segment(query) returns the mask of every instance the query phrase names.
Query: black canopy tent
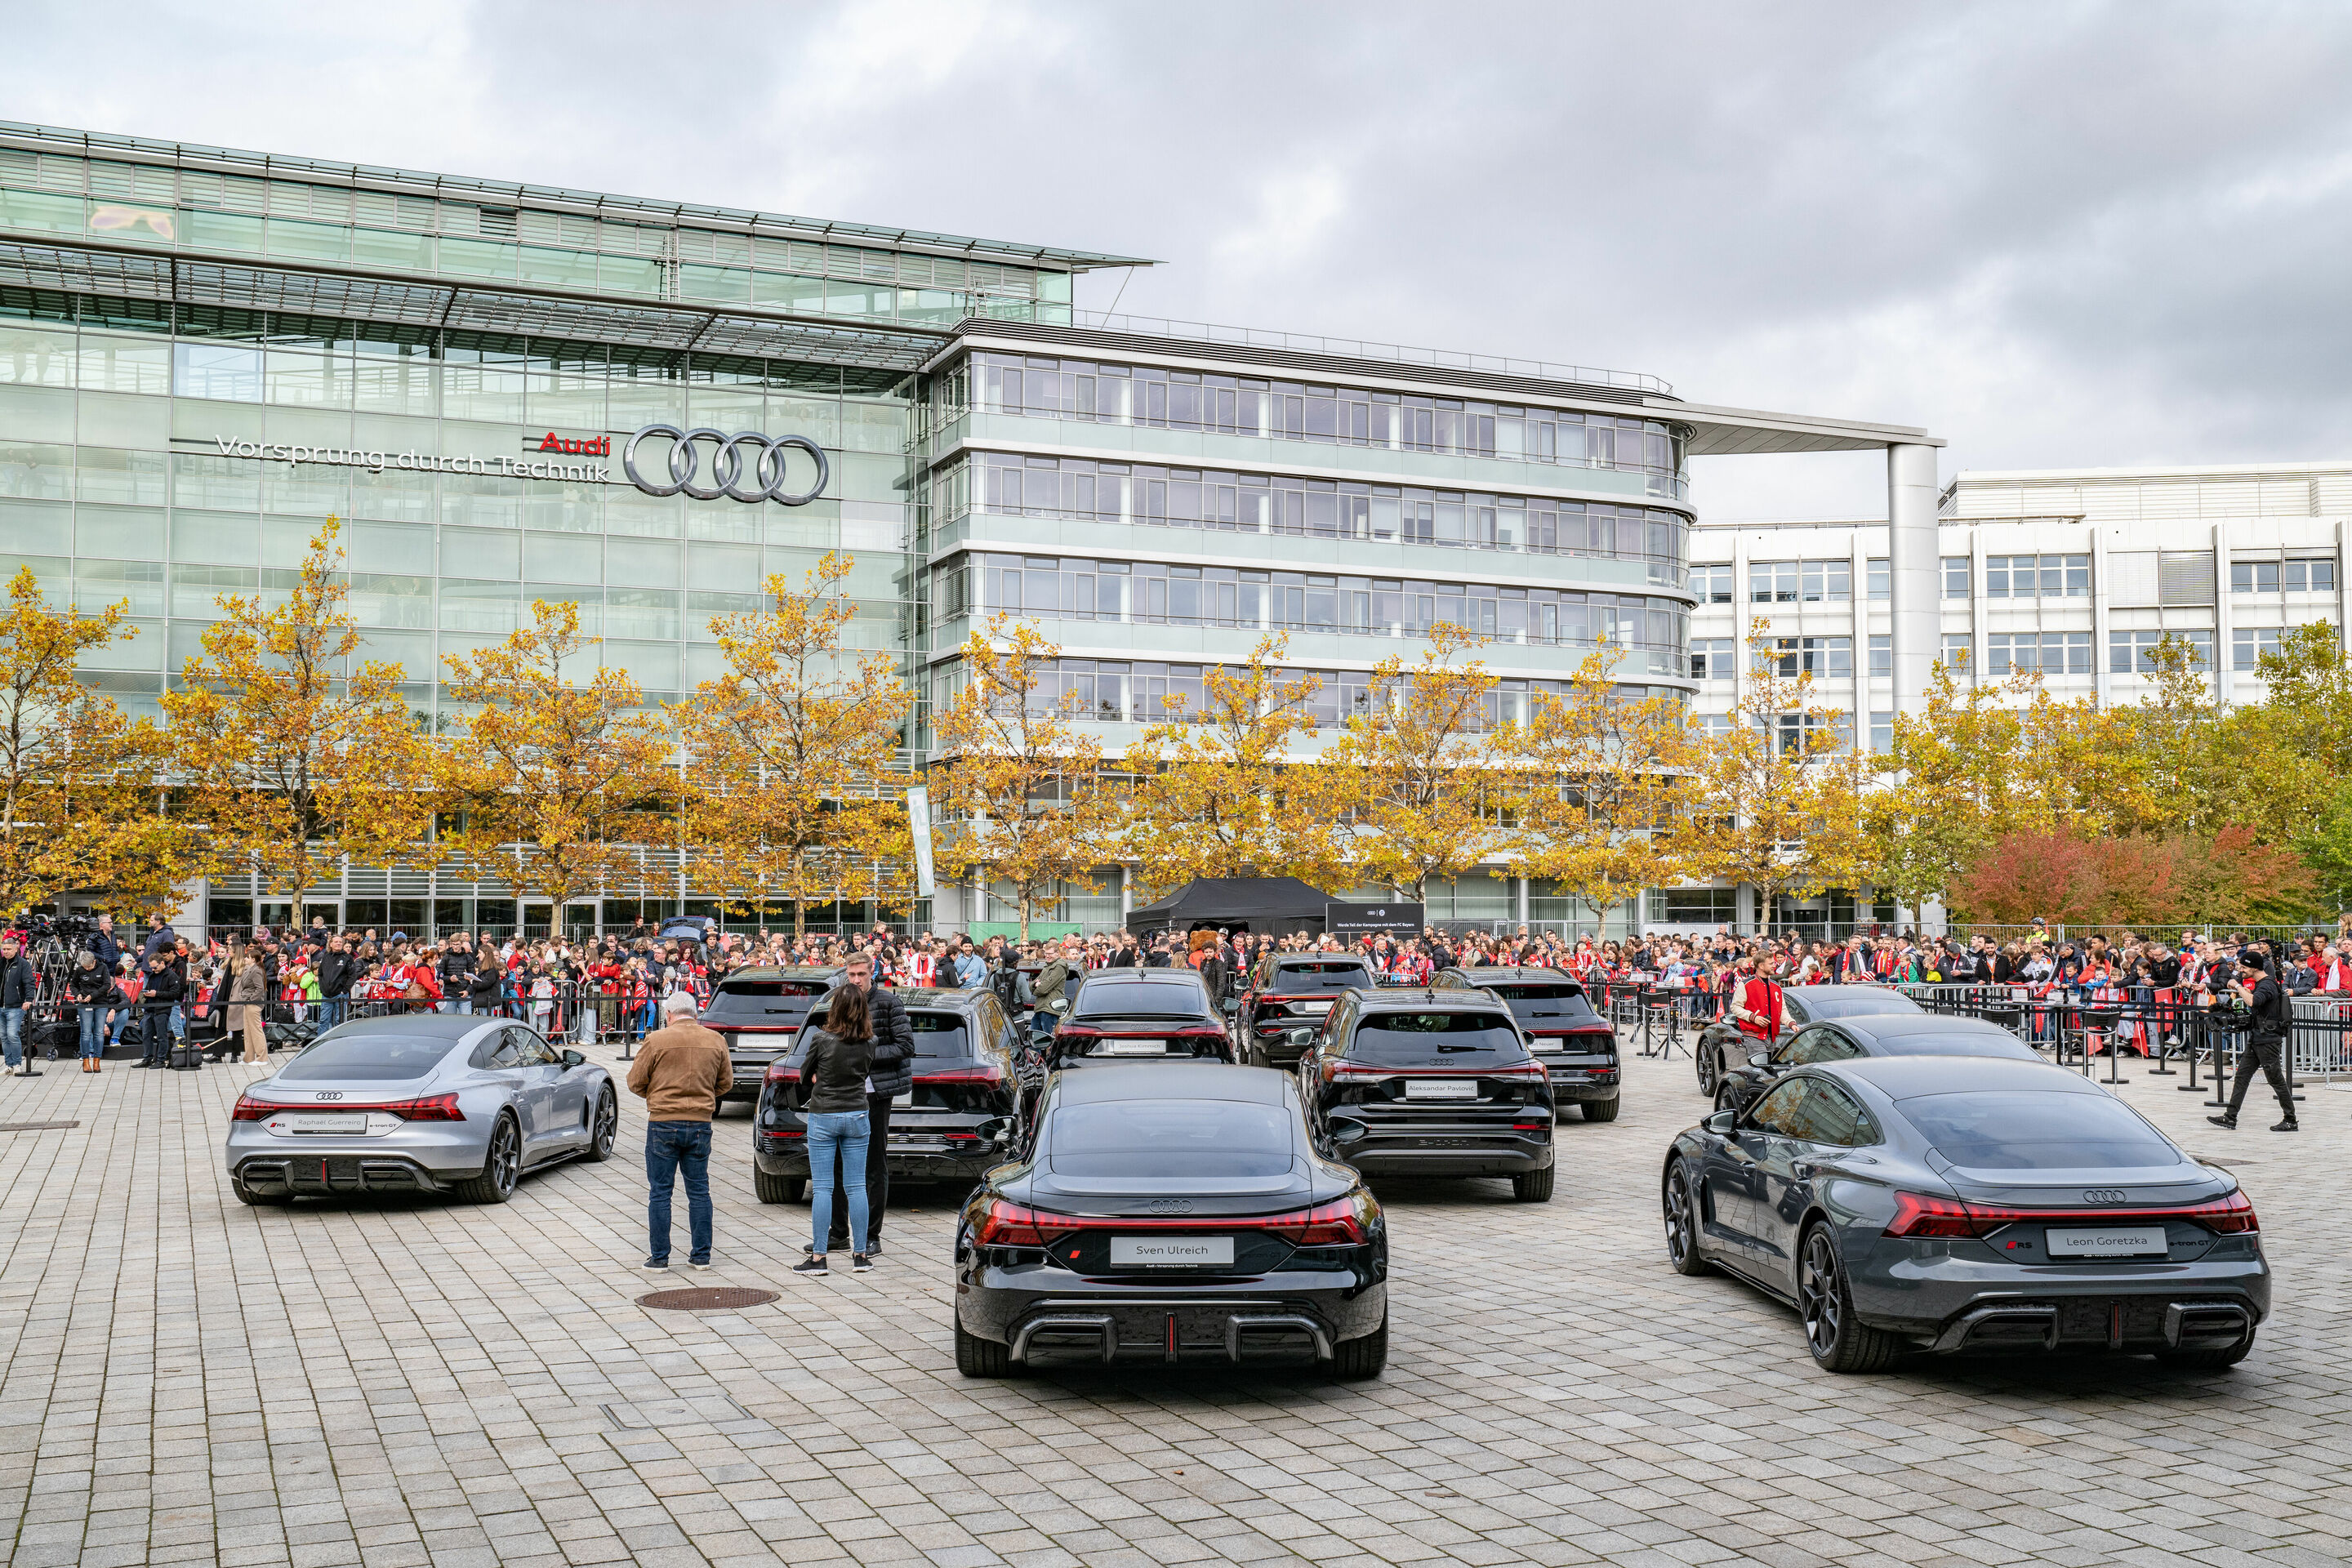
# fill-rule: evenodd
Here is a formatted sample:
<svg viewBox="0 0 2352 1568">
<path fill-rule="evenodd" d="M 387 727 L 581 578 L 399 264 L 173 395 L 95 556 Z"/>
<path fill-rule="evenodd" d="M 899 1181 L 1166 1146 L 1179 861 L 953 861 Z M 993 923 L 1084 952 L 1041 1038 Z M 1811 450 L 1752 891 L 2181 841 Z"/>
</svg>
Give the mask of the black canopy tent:
<svg viewBox="0 0 2352 1568">
<path fill-rule="evenodd" d="M 1246 929 L 1256 933 L 1323 932 L 1329 896 L 1296 878 L 1197 879 L 1157 901 L 1131 910 L 1128 928 L 1144 935 L 1164 931 L 1183 932 L 1209 925 Z"/>
</svg>

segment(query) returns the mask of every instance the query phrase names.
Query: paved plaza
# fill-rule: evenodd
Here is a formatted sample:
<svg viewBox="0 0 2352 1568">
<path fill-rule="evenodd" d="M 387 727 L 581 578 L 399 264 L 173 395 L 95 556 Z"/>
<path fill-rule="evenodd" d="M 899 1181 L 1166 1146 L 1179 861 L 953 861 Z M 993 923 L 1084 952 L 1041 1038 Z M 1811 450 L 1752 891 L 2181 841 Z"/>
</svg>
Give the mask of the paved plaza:
<svg viewBox="0 0 2352 1568">
<path fill-rule="evenodd" d="M 219 1166 L 228 1107 L 257 1068 L 81 1073 L 57 1062 L 37 1080 L 0 1079 L 0 1121 L 78 1124 L 0 1132 L 0 1540 L 8 1563 L 425 1564 L 827 1563 L 1564 1563 L 2330 1564 L 2352 1559 L 2352 1381 L 2345 1348 L 2352 1091 L 2312 1088 L 2301 1136 L 2207 1129 L 2196 1099 L 2139 1071 L 2126 1093 L 2198 1153 L 2237 1163 L 2263 1216 L 2280 1310 L 2234 1373 L 2174 1373 L 2147 1361 L 1920 1366 L 1870 1378 L 1816 1372 L 1790 1313 L 1724 1279 L 1681 1279 L 1663 1261 L 1654 1187 L 1666 1139 L 1706 1110 L 1686 1062 L 1629 1061 L 1626 1114 L 1612 1126 L 1563 1123 L 1560 1196 L 1548 1206 L 1512 1205 L 1505 1183 L 1388 1184 L 1394 1260 L 1391 1361 L 1384 1380 L 1348 1386 L 1283 1375 L 1144 1372 L 966 1382 L 952 1369 L 949 1193 L 894 1215 L 874 1273 L 791 1279 L 808 1211 L 753 1200 L 742 1111 L 718 1127 L 719 1268 L 644 1276 L 642 1117 L 625 1106 L 621 1158 L 530 1177 L 509 1206 L 384 1198 L 255 1211 L 233 1198 Z M 646 1311 L 633 1300 L 662 1281 L 771 1287 L 781 1300 L 730 1315 Z"/>
</svg>

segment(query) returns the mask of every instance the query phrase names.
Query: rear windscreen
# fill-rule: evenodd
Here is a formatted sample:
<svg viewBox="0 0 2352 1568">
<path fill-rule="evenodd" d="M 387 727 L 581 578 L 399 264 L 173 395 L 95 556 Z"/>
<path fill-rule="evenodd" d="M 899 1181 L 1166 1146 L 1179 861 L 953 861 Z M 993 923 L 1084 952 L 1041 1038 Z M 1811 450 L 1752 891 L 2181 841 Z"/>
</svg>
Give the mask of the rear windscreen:
<svg viewBox="0 0 2352 1568">
<path fill-rule="evenodd" d="M 910 1010 L 908 1014 L 916 1057 L 950 1059 L 969 1059 L 972 1053 L 971 1038 L 962 1017 L 958 1014 Z"/>
<path fill-rule="evenodd" d="M 1098 980 L 1083 985 L 1078 996 L 1077 1016 L 1090 1017 L 1192 1019 L 1202 1016 L 1201 994 L 1188 985 Z"/>
<path fill-rule="evenodd" d="M 452 1050 L 454 1042 L 448 1039 L 365 1036 L 342 1039 L 324 1038 L 301 1052 L 276 1074 L 280 1081 L 404 1081 L 429 1075 Z"/>
<path fill-rule="evenodd" d="M 2127 1106 L 2105 1095 L 2040 1092 L 1960 1092 L 1917 1097 L 1898 1101 L 1900 1110 L 1935 1150 L 1956 1166 L 1982 1170 L 2168 1166 L 2181 1163 L 2183 1158 L 2171 1143 Z"/>
<path fill-rule="evenodd" d="M 1811 1017 L 1826 1019 L 1903 1014 L 1916 1015 L 1926 1011 L 1909 996 L 1895 990 L 1856 985 L 1835 994 L 1814 994 L 1804 998 L 1803 1006 Z"/>
<path fill-rule="evenodd" d="M 1286 1172 L 1291 1162 L 1291 1121 L 1282 1108 L 1240 1101 L 1171 1100 L 1153 1101 L 1118 1101 L 1064 1106 L 1054 1115 L 1047 1140 L 1053 1171 L 1071 1175 L 1164 1177 L 1206 1173 L 1221 1176 L 1265 1176 Z"/>
<path fill-rule="evenodd" d="M 1355 960 L 1283 963 L 1276 967 L 1268 988 L 1276 994 L 1331 992 L 1354 987 L 1371 989 L 1376 983 L 1368 966 Z"/>
<path fill-rule="evenodd" d="M 1512 1065 L 1531 1059 L 1516 1031 L 1490 1013 L 1376 1014 L 1360 1024 L 1345 1054 L 1348 1060 L 1382 1067 L 1471 1067 Z"/>
<path fill-rule="evenodd" d="M 824 994 L 829 988 L 822 982 L 795 980 L 748 980 L 722 982 L 703 1011 L 703 1019 L 751 1023 L 777 1020 L 798 1020 L 807 1012 L 811 999 Z"/>
</svg>

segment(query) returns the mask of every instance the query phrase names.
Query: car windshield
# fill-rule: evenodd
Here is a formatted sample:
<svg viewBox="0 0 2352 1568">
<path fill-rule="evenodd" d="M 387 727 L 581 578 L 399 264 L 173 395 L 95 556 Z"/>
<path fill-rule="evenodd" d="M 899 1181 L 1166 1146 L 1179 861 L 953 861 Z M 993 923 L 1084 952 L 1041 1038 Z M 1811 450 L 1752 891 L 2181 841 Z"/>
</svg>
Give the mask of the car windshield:
<svg viewBox="0 0 2352 1568">
<path fill-rule="evenodd" d="M 1191 1100 L 1087 1103 L 1063 1107 L 1054 1115 L 1047 1139 L 1052 1168 L 1057 1173 L 1097 1177 L 1267 1176 L 1284 1173 L 1292 1163 L 1292 1129 L 1283 1108 L 1251 1102 Z"/>
<path fill-rule="evenodd" d="M 782 1018 L 797 1020 L 807 1011 L 812 998 L 824 994 L 828 988 L 821 982 L 803 980 L 770 980 L 722 981 L 703 1012 L 704 1019 L 752 1023 Z"/>
<path fill-rule="evenodd" d="M 2125 1104 L 2102 1093 L 1952 1092 L 1899 1100 L 1900 1110 L 1937 1152 L 1958 1167 L 1982 1170 L 2070 1169 L 2163 1166 L 2179 1163 L 2183 1157 L 2166 1138 Z"/>
<path fill-rule="evenodd" d="M 1843 988 L 1836 994 L 1805 996 L 1801 1005 L 1811 1018 L 1824 1019 L 1902 1014 L 1917 1015 L 1926 1011 L 1909 996 L 1895 990 L 1864 986 Z"/>
<path fill-rule="evenodd" d="M 915 1054 L 919 1058 L 968 1059 L 972 1054 L 971 1041 L 962 1016 L 953 1013 L 909 1010 L 908 1020 L 913 1036 Z"/>
<path fill-rule="evenodd" d="M 1308 963 L 1285 963 L 1276 966 L 1268 989 L 1276 994 L 1290 994 L 1325 993 L 1354 987 L 1371 988 L 1376 984 L 1369 966 L 1359 961 L 1322 961 Z"/>
<path fill-rule="evenodd" d="M 1191 984 L 1134 981 L 1090 982 L 1080 990 L 1076 1015 L 1087 1017 L 1116 1016 L 1124 1018 L 1191 1019 L 1202 1016 L 1201 993 Z"/>
<path fill-rule="evenodd" d="M 1461 1068 L 1511 1065 L 1530 1059 L 1516 1031 L 1492 1013 L 1443 1013 L 1379 1014 L 1366 1019 L 1356 1032 L 1345 1053 L 1349 1061 L 1381 1067 L 1438 1067 Z"/>
<path fill-rule="evenodd" d="M 1947 1035 L 1892 1036 L 1878 1040 L 1878 1050 L 1888 1055 L 1973 1056 L 1996 1057 L 2027 1060 L 2042 1060 L 2033 1049 L 2004 1032 Z"/>
<path fill-rule="evenodd" d="M 446 1038 L 367 1035 L 341 1039 L 323 1038 L 294 1058 L 276 1076 L 280 1081 L 296 1082 L 316 1081 L 395 1082 L 428 1076 L 453 1049 L 457 1042 Z"/>
</svg>

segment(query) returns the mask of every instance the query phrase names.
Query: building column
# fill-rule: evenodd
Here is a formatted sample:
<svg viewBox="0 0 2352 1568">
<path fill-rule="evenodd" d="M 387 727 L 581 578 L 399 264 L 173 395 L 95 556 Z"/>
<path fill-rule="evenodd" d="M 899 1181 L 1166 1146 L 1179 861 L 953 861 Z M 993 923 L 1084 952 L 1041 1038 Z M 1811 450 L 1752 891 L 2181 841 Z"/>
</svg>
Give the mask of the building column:
<svg viewBox="0 0 2352 1568">
<path fill-rule="evenodd" d="M 2234 613 L 2231 587 L 2231 541 L 2226 524 L 2218 522 L 2211 527 L 2214 600 L 2214 648 L 2210 670 L 2217 703 L 2223 708 L 2233 705 L 2237 697 L 2233 668 Z"/>
<path fill-rule="evenodd" d="M 1937 651 L 1940 623 L 1936 448 L 1921 444 L 1893 444 L 1887 447 L 1888 482 L 1890 613 L 1894 712 L 1921 713 Z"/>
<path fill-rule="evenodd" d="M 1119 914 L 1118 925 L 1120 930 L 1128 929 L 1129 918 L 1133 909 L 1131 868 L 1121 862 L 1118 867 Z"/>
<path fill-rule="evenodd" d="M 1523 875 L 1514 879 L 1516 885 L 1515 892 L 1517 926 L 1528 927 L 1529 921 L 1529 879 Z"/>
<path fill-rule="evenodd" d="M 2096 704 L 2103 709 L 2112 706 L 2110 642 L 2112 597 L 2107 552 L 2107 529 L 2101 525 L 2092 525 L 2090 539 L 2093 626 L 2091 656 Z"/>
</svg>

